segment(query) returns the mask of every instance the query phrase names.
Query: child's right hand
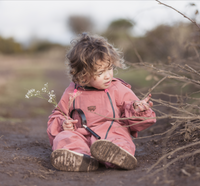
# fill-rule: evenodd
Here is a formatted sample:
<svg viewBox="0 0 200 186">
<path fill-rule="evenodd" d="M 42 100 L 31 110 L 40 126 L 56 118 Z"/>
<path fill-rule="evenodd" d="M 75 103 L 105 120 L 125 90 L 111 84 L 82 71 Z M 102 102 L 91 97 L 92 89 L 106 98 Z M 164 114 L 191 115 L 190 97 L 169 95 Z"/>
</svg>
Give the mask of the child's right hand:
<svg viewBox="0 0 200 186">
<path fill-rule="evenodd" d="M 74 131 L 74 124 L 75 124 L 79 121 L 77 120 L 72 120 L 68 119 L 70 120 L 64 120 L 63 124 L 62 125 L 64 130 L 67 130 Z"/>
<path fill-rule="evenodd" d="M 137 101 L 136 100 L 133 104 L 135 111 L 137 111 L 141 112 L 147 110 L 153 106 L 153 102 L 149 101 L 151 97 L 151 94 L 149 94 L 145 99 Z"/>
</svg>

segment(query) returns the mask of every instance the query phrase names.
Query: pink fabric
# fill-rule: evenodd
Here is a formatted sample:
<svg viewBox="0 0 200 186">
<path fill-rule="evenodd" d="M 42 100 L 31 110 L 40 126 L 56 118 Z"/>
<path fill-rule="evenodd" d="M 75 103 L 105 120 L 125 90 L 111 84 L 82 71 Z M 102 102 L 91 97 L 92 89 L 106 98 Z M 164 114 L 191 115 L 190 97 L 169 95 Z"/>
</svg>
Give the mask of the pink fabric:
<svg viewBox="0 0 200 186">
<path fill-rule="evenodd" d="M 113 105 L 115 112 L 115 118 L 122 118 L 136 116 L 144 117 L 148 117 L 150 119 L 137 118 L 133 118 L 126 120 L 114 120 L 113 124 L 108 134 L 107 139 L 131 153 L 133 156 L 135 153 L 135 146 L 133 142 L 130 133 L 136 138 L 138 132 L 147 128 L 154 124 L 157 120 L 150 117 L 155 117 L 155 113 L 150 109 L 146 111 L 142 112 L 135 112 L 133 107 L 133 103 L 135 100 L 139 100 L 130 88 L 130 85 L 125 82 L 118 79 L 113 78 L 111 85 L 108 89 L 104 90 L 86 90 L 81 87 L 77 88 L 77 92 L 81 92 L 81 94 L 75 98 L 75 108 L 81 108 L 85 114 L 87 121 L 87 125 L 99 135 L 101 139 L 105 139 L 106 133 L 110 125 L 112 120 L 101 116 L 113 117 L 113 112 L 107 93 L 108 92 L 112 100 Z M 57 107 L 49 117 L 47 132 L 49 137 L 50 142 L 53 150 L 64 148 L 81 153 L 90 155 L 90 147 L 97 139 L 89 133 L 83 128 L 78 128 L 74 131 L 63 131 L 62 124 L 65 119 L 63 113 L 69 116 L 70 112 L 73 108 L 73 104 L 70 105 L 72 106 L 68 109 L 70 95 L 74 95 L 74 89 L 75 85 L 73 81 L 65 91 L 58 105 L 59 109 Z M 87 107 L 95 108 L 95 110 L 89 111 Z M 125 127 L 133 124 L 137 124 L 136 125 Z M 60 113 L 60 108 L 62 111 Z"/>
</svg>

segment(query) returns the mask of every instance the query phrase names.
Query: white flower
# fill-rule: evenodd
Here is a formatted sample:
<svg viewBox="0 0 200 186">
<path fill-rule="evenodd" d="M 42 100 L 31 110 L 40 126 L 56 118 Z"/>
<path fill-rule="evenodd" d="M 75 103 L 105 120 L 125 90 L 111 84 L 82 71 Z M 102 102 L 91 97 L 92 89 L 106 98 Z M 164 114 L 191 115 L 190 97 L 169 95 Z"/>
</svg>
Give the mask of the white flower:
<svg viewBox="0 0 200 186">
<path fill-rule="evenodd" d="M 46 92 L 47 91 L 46 87 L 43 87 L 42 90 L 42 92 Z"/>
<path fill-rule="evenodd" d="M 35 89 L 30 89 L 29 91 L 30 93 L 35 92 Z"/>
<path fill-rule="evenodd" d="M 35 97 L 33 96 L 46 100 L 48 100 L 48 102 L 53 104 L 56 108 L 59 108 L 64 117 L 67 118 L 66 116 L 59 107 L 56 101 L 56 96 L 54 92 L 54 90 L 49 91 L 48 87 L 48 83 L 47 83 L 43 85 L 45 86 L 41 89 L 41 91 L 33 89 L 28 90 L 27 95 L 26 93 L 25 98 L 27 98 L 27 99 L 31 97 Z M 77 92 L 74 92 L 72 97 L 73 99 L 77 96 L 80 94 L 74 94 Z M 73 101 L 72 99 L 70 102 Z"/>
<path fill-rule="evenodd" d="M 26 93 L 25 98 L 27 98 L 27 99 L 31 97 L 35 97 L 34 96 L 39 98 L 46 99 L 46 97 L 49 97 L 49 99 L 47 99 L 49 103 L 51 103 L 55 105 L 57 105 L 56 100 L 56 96 L 54 92 L 54 90 L 49 91 L 48 88 L 48 83 L 44 84 L 44 86 L 41 90 L 41 91 L 33 89 L 28 90 L 27 95 Z M 44 95 L 45 93 L 46 95 L 46 96 Z"/>
<path fill-rule="evenodd" d="M 24 96 L 27 98 L 34 96 L 35 90 L 36 89 L 32 89 L 28 90 L 27 94 Z"/>
<path fill-rule="evenodd" d="M 40 95 L 40 91 L 38 91 L 40 90 L 36 91 L 35 96 L 36 96 Z"/>
<path fill-rule="evenodd" d="M 49 97 L 51 98 L 55 98 L 55 94 L 50 94 Z"/>
<path fill-rule="evenodd" d="M 52 90 L 48 92 L 49 96 L 50 99 L 54 99 L 56 97 L 54 93 L 54 90 Z"/>
<path fill-rule="evenodd" d="M 45 86 L 44 87 L 48 88 L 48 83 L 47 83 L 43 85 Z"/>
</svg>

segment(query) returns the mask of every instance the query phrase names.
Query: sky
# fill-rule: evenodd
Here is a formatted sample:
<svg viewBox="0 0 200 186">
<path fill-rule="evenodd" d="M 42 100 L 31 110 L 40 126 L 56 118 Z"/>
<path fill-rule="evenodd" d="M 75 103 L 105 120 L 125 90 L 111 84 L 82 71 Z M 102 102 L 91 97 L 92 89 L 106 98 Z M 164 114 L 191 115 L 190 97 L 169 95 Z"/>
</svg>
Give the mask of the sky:
<svg viewBox="0 0 200 186">
<path fill-rule="evenodd" d="M 137 36 L 145 34 L 148 31 L 160 24 L 167 24 L 171 25 L 180 22 L 190 22 L 176 11 L 159 4 L 156 0 L 144 0 L 114 1 L 104 0 L 98 1 L 94 0 L 87 1 L 81 0 L 79 1 L 75 0 L 71 1 L 63 0 L 36 0 L 32 1 L 26 0 L 21 1 L 17 0 L 0 0 L 0 36 L 7 38 L 12 37 L 17 41 L 25 44 L 36 38 L 67 45 L 74 36 L 67 24 L 67 20 L 69 16 L 74 15 L 87 16 L 94 22 L 95 32 L 100 33 L 106 29 L 111 21 L 122 18 L 125 19 L 134 20 L 136 24 L 133 30 L 132 34 Z M 200 13 L 200 1 L 184 0 L 159 0 L 162 2 L 175 8 L 186 15 L 191 18 L 195 18 L 194 13 L 197 8 Z M 196 15 L 196 20 L 200 25 L 200 15 Z M 189 6 L 190 3 L 194 3 L 196 6 Z"/>
</svg>

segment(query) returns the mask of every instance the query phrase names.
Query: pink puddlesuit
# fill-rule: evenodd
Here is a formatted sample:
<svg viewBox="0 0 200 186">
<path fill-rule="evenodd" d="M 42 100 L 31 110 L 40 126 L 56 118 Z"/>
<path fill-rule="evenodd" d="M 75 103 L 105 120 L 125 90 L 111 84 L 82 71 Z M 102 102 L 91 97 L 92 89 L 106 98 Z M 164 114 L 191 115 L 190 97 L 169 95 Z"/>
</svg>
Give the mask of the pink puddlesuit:
<svg viewBox="0 0 200 186">
<path fill-rule="evenodd" d="M 73 109 L 73 105 L 77 109 L 81 109 L 84 113 L 86 117 L 87 121 L 87 126 L 89 127 L 101 137 L 101 139 L 105 139 L 105 138 L 129 152 L 133 155 L 135 154 L 135 146 L 132 140 L 131 135 L 137 138 L 137 132 L 143 130 L 152 125 L 156 122 L 156 119 L 152 119 L 150 118 L 155 117 L 155 113 L 151 109 L 141 112 L 136 112 L 133 107 L 133 103 L 135 100 L 139 100 L 136 95 L 132 91 L 130 85 L 119 79 L 113 78 L 113 79 L 109 88 L 105 90 L 89 89 L 78 87 L 76 91 L 81 92 L 80 95 L 75 98 L 75 105 L 71 104 L 70 108 L 68 108 L 70 96 L 73 96 L 75 85 L 72 81 L 69 86 L 65 91 L 62 96 L 58 106 L 66 115 L 70 116 L 70 113 Z M 47 132 L 49 137 L 50 143 L 52 146 L 53 151 L 59 149 L 69 149 L 69 150 L 85 154 L 90 155 L 90 147 L 97 139 L 87 131 L 83 128 L 76 128 L 75 131 L 63 131 L 62 124 L 65 119 L 62 113 L 59 109 L 55 109 L 49 117 Z M 118 118 L 125 118 L 135 116 L 144 117 L 148 117 L 151 119 L 137 118 L 133 118 L 125 120 L 116 120 L 108 119 L 102 116 Z M 94 111 L 89 111 L 87 107 L 95 109 Z M 138 124 L 130 126 L 127 125 L 138 123 Z"/>
</svg>

